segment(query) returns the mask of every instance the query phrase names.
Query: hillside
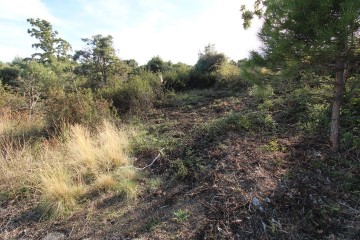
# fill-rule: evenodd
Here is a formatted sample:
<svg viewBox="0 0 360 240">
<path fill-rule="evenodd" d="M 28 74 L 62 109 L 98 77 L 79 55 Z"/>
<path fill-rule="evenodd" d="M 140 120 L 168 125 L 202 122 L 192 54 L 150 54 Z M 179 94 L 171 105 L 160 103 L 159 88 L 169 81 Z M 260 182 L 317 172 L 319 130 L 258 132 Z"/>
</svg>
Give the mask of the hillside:
<svg viewBox="0 0 360 240">
<path fill-rule="evenodd" d="M 111 191 L 87 197 L 79 203 L 81 207 L 66 218 L 44 219 L 36 206 L 25 196 L 13 199 L 1 194 L 0 217 L 0 238 L 5 239 L 273 239 L 356 239 L 360 237 L 359 190 L 359 149 L 352 149 L 336 154 L 330 151 L 326 136 L 311 136 L 298 129 L 275 110 L 261 111 L 253 96 L 249 96 L 248 91 L 210 90 L 189 91 L 177 94 L 167 94 L 152 110 L 137 117 L 124 118 L 124 122 L 136 128 L 141 134 L 133 139 L 134 149 L 133 154 L 134 164 L 143 175 L 137 181 L 140 191 L 136 199 L 130 199 Z"/>
</svg>

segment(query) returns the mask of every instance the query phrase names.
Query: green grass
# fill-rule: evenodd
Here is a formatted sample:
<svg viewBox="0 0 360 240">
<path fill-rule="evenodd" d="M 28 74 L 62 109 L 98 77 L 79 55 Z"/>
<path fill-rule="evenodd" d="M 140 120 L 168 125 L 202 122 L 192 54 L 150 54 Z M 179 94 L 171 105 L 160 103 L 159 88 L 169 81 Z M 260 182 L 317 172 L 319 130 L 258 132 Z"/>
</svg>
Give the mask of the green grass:
<svg viewBox="0 0 360 240">
<path fill-rule="evenodd" d="M 259 132 L 266 133 L 273 133 L 276 128 L 276 124 L 271 115 L 267 113 L 260 111 L 253 112 L 248 112 L 244 113 L 240 112 L 231 112 L 222 117 L 218 118 L 206 123 L 198 129 L 198 132 L 210 138 L 214 138 L 224 134 L 230 131 L 238 131 L 250 134 Z"/>
<path fill-rule="evenodd" d="M 174 212 L 174 220 L 179 223 L 181 223 L 187 221 L 188 221 L 189 217 L 190 217 L 190 213 L 186 210 L 180 209 Z"/>
</svg>

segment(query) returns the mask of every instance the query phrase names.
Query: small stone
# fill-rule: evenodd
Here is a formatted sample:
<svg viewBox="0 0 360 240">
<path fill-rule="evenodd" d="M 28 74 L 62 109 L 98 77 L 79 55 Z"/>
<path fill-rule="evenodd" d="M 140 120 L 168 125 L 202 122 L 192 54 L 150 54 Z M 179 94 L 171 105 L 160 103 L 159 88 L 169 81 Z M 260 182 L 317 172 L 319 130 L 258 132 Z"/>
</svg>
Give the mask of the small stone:
<svg viewBox="0 0 360 240">
<path fill-rule="evenodd" d="M 41 240 L 62 240 L 66 239 L 66 237 L 64 233 L 60 232 L 52 232 L 48 234 Z"/>
<path fill-rule="evenodd" d="M 257 209 L 262 212 L 264 212 L 264 210 L 259 199 L 255 197 L 253 197 L 252 202 L 252 203 L 255 207 Z"/>
</svg>

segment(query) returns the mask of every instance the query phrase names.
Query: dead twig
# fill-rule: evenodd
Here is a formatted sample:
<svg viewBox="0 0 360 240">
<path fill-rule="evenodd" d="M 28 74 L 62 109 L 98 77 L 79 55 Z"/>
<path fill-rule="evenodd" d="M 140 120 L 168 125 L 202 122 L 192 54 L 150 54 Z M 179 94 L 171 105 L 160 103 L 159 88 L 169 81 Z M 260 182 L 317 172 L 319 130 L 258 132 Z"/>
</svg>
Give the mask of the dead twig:
<svg viewBox="0 0 360 240">
<path fill-rule="evenodd" d="M 163 150 L 165 149 L 161 149 L 159 152 L 159 153 L 153 160 L 150 164 L 144 167 L 140 168 L 134 168 L 137 170 L 143 170 L 152 166 L 155 162 L 157 160 L 162 156 L 160 155 L 164 155 Z"/>
</svg>

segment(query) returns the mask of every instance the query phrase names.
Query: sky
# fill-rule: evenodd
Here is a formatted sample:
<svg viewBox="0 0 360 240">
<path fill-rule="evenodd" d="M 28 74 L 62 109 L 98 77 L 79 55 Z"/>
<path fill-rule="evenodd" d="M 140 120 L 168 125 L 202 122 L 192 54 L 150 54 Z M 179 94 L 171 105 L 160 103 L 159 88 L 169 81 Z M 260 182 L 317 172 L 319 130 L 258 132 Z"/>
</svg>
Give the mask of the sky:
<svg viewBox="0 0 360 240">
<path fill-rule="evenodd" d="M 120 59 L 134 59 L 140 64 L 146 64 L 153 56 L 160 56 L 164 61 L 181 62 L 193 65 L 197 62 L 199 52 L 204 50 L 205 46 L 209 44 L 214 44 L 217 51 L 223 53 L 231 59 L 236 60 L 242 59 L 248 56 L 249 51 L 259 49 L 260 43 L 256 35 L 261 25 L 260 20 L 255 20 L 250 30 L 243 30 L 240 9 L 241 4 L 252 4 L 253 0 L 0 0 L 0 61 L 9 62 L 16 57 L 28 57 L 37 51 L 30 46 L 37 41 L 28 34 L 27 30 L 31 26 L 25 19 L 32 18 L 38 18 L 48 20 L 52 25 L 54 30 L 58 31 L 60 37 L 69 42 L 74 50 L 82 50 L 86 45 L 80 38 L 89 38 L 98 34 L 113 36 L 114 46 Z"/>
</svg>

